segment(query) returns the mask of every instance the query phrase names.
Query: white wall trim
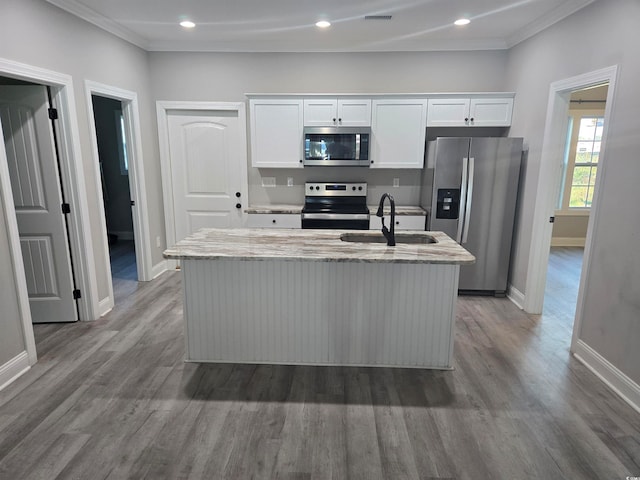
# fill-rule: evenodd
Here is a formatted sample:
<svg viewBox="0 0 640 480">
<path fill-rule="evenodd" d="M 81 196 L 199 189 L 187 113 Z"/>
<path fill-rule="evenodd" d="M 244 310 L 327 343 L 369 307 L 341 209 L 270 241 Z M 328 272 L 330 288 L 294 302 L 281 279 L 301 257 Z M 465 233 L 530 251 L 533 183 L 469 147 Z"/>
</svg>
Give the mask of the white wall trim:
<svg viewBox="0 0 640 480">
<path fill-rule="evenodd" d="M 168 248 L 176 243 L 175 234 L 175 220 L 170 152 L 168 125 L 168 115 L 170 110 L 231 111 L 237 111 L 241 137 L 240 141 L 245 145 L 245 156 L 246 154 L 246 106 L 244 102 L 216 102 L 194 101 L 157 101 L 156 103 L 162 179 L 166 235 L 166 244 Z M 247 198 L 247 162 L 245 157 L 241 175 L 245 180 L 240 190 L 243 194 L 243 198 Z M 177 262 L 173 261 L 167 263 L 167 268 L 174 268 Z"/>
<path fill-rule="evenodd" d="M 31 313 L 29 304 L 28 291 L 19 237 L 19 232 L 12 193 L 10 176 L 4 143 L 0 147 L 0 200 L 5 209 L 0 214 L 7 227 L 7 231 L 14 283 L 17 294 L 17 303 L 25 349 L 28 355 L 28 364 L 35 364 L 37 360 Z M 0 384 L 4 383 L 0 375 Z M 0 123 L 0 131 L 2 130 Z"/>
<path fill-rule="evenodd" d="M 507 290 L 507 298 L 513 302 L 518 308 L 523 309 L 524 301 L 524 294 L 517 289 L 513 285 L 509 284 Z"/>
<path fill-rule="evenodd" d="M 78 301 L 80 320 L 93 320 L 98 318 L 98 292 L 91 234 L 89 229 L 90 219 L 86 200 L 87 196 L 81 152 L 79 131 L 72 76 L 2 58 L 0 58 L 0 75 L 46 85 L 52 87 L 53 104 L 59 109 L 58 134 L 58 144 L 61 160 L 60 172 L 68 203 L 73 206 L 68 217 L 70 247 L 74 258 L 74 269 L 79 288 L 82 290 L 82 296 Z M 14 257 L 14 265 L 22 262 L 21 257 Z M 16 241 L 19 241 L 16 233 Z"/>
<path fill-rule="evenodd" d="M 103 316 L 112 310 L 114 306 L 114 298 L 112 297 L 106 297 L 99 302 L 99 314 L 101 318 Z"/>
<path fill-rule="evenodd" d="M 577 340 L 575 347 L 574 356 L 626 402 L 640 414 L 640 386 L 628 377 L 582 340 Z"/>
<path fill-rule="evenodd" d="M 592 231 L 597 223 L 598 209 L 597 196 L 606 168 L 606 146 L 617 71 L 617 65 L 554 82 L 550 86 L 549 96 L 536 198 L 536 203 L 533 216 L 533 225 L 525 288 L 524 310 L 529 313 L 538 314 L 542 312 L 548 260 L 552 234 L 552 225 L 548 218 L 554 215 L 562 169 L 561 160 L 564 150 L 566 126 L 571 91 L 605 82 L 609 84 L 605 115 L 605 122 L 601 148 L 601 158 L 605 159 L 599 167 L 592 209 L 592 216 L 588 226 L 582 274 L 582 279 L 588 274 L 589 262 L 589 245 Z M 582 299 L 583 282 L 581 279 L 578 301 L 578 315 Z M 574 327 L 579 324 L 577 315 Z"/>
<path fill-rule="evenodd" d="M 31 368 L 31 363 L 29 359 L 30 355 L 27 351 L 23 351 L 12 359 L 0 366 L 0 391 L 2 390 L 11 383 Z"/>
<path fill-rule="evenodd" d="M 551 242 L 551 247 L 584 247 L 586 243 L 586 238 L 578 237 L 552 237 Z"/>
<path fill-rule="evenodd" d="M 94 169 L 93 173 L 97 185 L 101 186 L 95 122 L 92 100 L 93 94 L 119 100 L 122 104 L 126 130 L 129 164 L 129 186 L 131 199 L 136 203 L 132 210 L 138 281 L 148 281 L 152 279 L 152 249 L 150 235 L 145 178 L 137 93 L 85 79 L 85 89 L 89 119 Z M 109 275 L 109 295 L 113 298 L 113 290 L 110 267 L 105 214 L 101 207 L 100 212 L 101 227 L 104 242 L 106 264 L 105 268 Z M 102 188 L 98 188 L 100 205 L 104 205 Z"/>
<path fill-rule="evenodd" d="M 152 272 L 152 278 L 154 279 L 156 278 L 168 270 L 167 260 L 162 260 L 164 261 L 161 261 L 153 267 Z"/>
</svg>

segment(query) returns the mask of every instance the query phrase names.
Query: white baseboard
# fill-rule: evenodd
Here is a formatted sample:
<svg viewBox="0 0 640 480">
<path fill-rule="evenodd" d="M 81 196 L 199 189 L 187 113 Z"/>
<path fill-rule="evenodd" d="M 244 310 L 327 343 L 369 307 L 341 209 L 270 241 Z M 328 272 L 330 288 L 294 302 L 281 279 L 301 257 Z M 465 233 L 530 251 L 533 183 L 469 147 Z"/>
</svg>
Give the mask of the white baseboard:
<svg viewBox="0 0 640 480">
<path fill-rule="evenodd" d="M 517 289 L 512 285 L 508 285 L 507 294 L 507 298 L 509 298 L 516 306 L 522 310 L 524 309 L 524 294 Z"/>
<path fill-rule="evenodd" d="M 572 237 L 552 237 L 551 242 L 551 246 L 566 247 L 585 247 L 586 238 Z"/>
<path fill-rule="evenodd" d="M 10 384 L 20 376 L 30 369 L 29 356 L 26 350 L 25 350 L 12 359 L 0 366 L 0 391 Z"/>
<path fill-rule="evenodd" d="M 168 267 L 167 262 L 165 259 L 152 267 L 152 279 L 156 278 L 166 271 L 167 271 Z"/>
<path fill-rule="evenodd" d="M 578 340 L 575 347 L 574 356 L 633 408 L 640 413 L 640 386 L 637 384 L 592 348 L 581 340 Z"/>
<path fill-rule="evenodd" d="M 103 316 L 112 310 L 114 303 L 113 299 L 111 297 L 107 297 L 99 301 L 98 308 L 99 317 Z"/>
</svg>

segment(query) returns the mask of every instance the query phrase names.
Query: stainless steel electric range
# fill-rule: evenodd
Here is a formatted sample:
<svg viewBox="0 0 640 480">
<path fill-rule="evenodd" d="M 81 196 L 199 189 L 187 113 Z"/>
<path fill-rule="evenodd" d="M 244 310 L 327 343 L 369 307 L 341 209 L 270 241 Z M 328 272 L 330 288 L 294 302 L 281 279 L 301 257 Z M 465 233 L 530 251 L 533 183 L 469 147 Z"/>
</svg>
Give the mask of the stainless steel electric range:
<svg viewBox="0 0 640 480">
<path fill-rule="evenodd" d="M 302 229 L 338 229 L 369 230 L 369 211 L 366 200 L 367 194 L 367 183 L 305 183 L 305 202 L 302 212 Z"/>
</svg>

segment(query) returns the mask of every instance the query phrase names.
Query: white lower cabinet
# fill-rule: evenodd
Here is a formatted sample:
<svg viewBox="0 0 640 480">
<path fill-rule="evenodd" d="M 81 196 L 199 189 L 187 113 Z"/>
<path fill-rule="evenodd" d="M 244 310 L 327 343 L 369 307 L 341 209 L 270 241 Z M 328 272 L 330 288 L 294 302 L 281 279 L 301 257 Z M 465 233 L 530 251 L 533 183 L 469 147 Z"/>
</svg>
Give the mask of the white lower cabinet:
<svg viewBox="0 0 640 480">
<path fill-rule="evenodd" d="M 424 231 L 426 226 L 426 217 L 423 215 L 399 215 L 395 217 L 395 230 L 415 230 Z M 381 218 L 376 216 L 374 211 L 370 216 L 370 230 L 381 230 L 382 226 L 381 222 Z M 385 215 L 385 225 L 389 228 L 389 216 Z"/>
<path fill-rule="evenodd" d="M 247 214 L 247 219 L 246 228 L 301 228 L 301 214 Z"/>
</svg>

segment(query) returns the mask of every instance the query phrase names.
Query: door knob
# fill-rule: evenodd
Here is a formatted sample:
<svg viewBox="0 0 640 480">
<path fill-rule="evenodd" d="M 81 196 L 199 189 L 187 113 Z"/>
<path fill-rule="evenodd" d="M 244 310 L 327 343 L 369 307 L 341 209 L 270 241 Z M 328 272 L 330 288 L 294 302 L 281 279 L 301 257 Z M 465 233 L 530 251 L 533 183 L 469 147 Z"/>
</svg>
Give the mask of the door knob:
<svg viewBox="0 0 640 480">
<path fill-rule="evenodd" d="M 239 209 L 243 206 L 239 203 L 237 203 L 236 206 L 237 209 Z"/>
<path fill-rule="evenodd" d="M 236 192 L 235 195 L 238 199 L 241 195 L 241 194 L 240 192 Z"/>
</svg>

